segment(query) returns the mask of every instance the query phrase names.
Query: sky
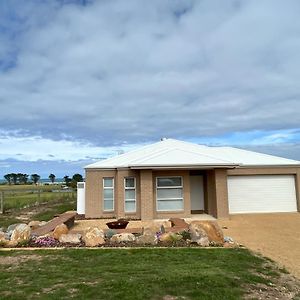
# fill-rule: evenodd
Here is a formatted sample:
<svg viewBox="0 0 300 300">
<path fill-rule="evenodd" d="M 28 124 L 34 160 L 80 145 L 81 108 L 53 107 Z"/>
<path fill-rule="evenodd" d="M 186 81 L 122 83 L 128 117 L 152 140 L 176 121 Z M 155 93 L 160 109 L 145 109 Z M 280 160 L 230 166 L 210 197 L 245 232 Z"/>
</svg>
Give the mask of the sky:
<svg viewBox="0 0 300 300">
<path fill-rule="evenodd" d="M 86 164 L 168 137 L 209 145 L 229 145 L 300 160 L 300 2 L 296 0 L 241 0 L 152 0 L 9 0 L 0 2 L 0 177 L 9 172 L 37 173 L 46 178 L 51 172 L 58 176 L 71 175 L 77 172 L 84 173 L 83 168 Z"/>
</svg>

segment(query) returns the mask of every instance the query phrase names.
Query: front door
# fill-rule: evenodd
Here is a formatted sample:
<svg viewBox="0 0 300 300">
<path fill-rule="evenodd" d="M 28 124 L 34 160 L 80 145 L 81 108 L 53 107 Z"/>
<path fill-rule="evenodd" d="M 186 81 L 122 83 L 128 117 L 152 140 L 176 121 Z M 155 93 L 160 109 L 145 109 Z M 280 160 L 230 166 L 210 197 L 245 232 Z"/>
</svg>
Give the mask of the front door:
<svg viewBox="0 0 300 300">
<path fill-rule="evenodd" d="M 194 176 L 190 176 L 190 193 L 191 205 L 191 209 L 192 213 L 202 213 L 204 210 L 204 195 L 203 180 L 203 176 L 201 175 L 198 175 Z"/>
</svg>

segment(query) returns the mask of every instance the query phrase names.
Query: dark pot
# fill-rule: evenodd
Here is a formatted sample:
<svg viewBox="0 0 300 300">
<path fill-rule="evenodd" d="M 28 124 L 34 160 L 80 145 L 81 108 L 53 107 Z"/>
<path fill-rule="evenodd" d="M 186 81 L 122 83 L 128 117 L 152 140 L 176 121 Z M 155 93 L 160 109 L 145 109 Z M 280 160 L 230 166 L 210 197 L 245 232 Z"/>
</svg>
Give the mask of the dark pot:
<svg viewBox="0 0 300 300">
<path fill-rule="evenodd" d="M 125 220 L 118 220 L 116 221 L 106 223 L 107 227 L 108 225 L 108 228 L 113 229 L 125 229 L 129 222 Z"/>
</svg>

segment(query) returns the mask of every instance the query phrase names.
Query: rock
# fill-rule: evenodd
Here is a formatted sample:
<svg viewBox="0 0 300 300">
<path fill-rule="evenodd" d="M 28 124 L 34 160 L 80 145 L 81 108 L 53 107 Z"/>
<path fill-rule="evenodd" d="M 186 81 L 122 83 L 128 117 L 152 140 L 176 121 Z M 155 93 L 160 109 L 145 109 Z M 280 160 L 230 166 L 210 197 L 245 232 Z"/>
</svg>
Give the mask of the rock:
<svg viewBox="0 0 300 300">
<path fill-rule="evenodd" d="M 119 233 L 121 234 L 116 234 L 111 237 L 110 241 L 113 243 L 130 242 L 135 241 L 135 236 L 133 234 L 129 233 Z"/>
<path fill-rule="evenodd" d="M 0 232 L 0 241 L 6 240 L 6 236 L 5 232 L 1 231 Z"/>
<path fill-rule="evenodd" d="M 69 230 L 68 229 L 66 225 L 64 224 L 59 224 L 61 225 L 57 225 L 53 232 L 52 236 L 56 239 L 58 240 L 61 235 L 63 234 L 67 234 Z"/>
<path fill-rule="evenodd" d="M 41 226 L 41 222 L 39 221 L 32 221 L 28 223 L 28 226 L 33 230 L 39 228 Z"/>
<path fill-rule="evenodd" d="M 136 243 L 140 245 L 147 245 L 145 244 L 152 245 L 156 245 L 158 241 L 156 236 L 154 235 L 142 235 L 136 238 Z"/>
<path fill-rule="evenodd" d="M 77 233 L 69 233 L 67 234 L 61 234 L 59 237 L 59 242 L 63 243 L 78 244 L 82 241 L 80 241 L 81 237 L 81 234 Z"/>
<path fill-rule="evenodd" d="M 224 240 L 224 237 L 222 229 L 220 227 L 216 221 L 193 221 L 190 225 L 190 230 L 192 227 L 192 232 L 194 228 L 198 230 L 198 233 L 202 232 L 201 229 L 205 232 L 210 242 L 213 242 L 217 244 L 223 244 Z"/>
<path fill-rule="evenodd" d="M 198 245 L 204 247 L 208 247 L 210 244 L 208 237 L 206 236 L 207 237 L 202 237 L 196 241 Z"/>
<path fill-rule="evenodd" d="M 24 241 L 28 241 L 30 238 L 31 232 L 31 228 L 26 224 L 18 224 L 13 231 L 10 239 L 11 241 L 19 243 Z"/>
<path fill-rule="evenodd" d="M 7 240 L 5 242 L 5 247 L 12 248 L 16 247 L 18 244 L 18 242 L 17 241 Z"/>
<path fill-rule="evenodd" d="M 13 231 L 18 225 L 22 224 L 23 223 L 15 223 L 17 224 L 13 224 L 9 225 L 6 232 L 7 232 L 7 237 L 9 240 L 11 236 Z"/>
<path fill-rule="evenodd" d="M 104 231 L 96 227 L 93 228 L 89 228 L 86 232 L 83 238 L 84 241 L 86 246 L 89 247 L 93 247 L 104 244 L 105 243 L 104 236 Z"/>
<path fill-rule="evenodd" d="M 157 232 L 161 232 L 161 226 L 153 226 L 151 227 L 147 227 L 143 228 L 143 235 L 150 235 L 155 236 Z"/>
<path fill-rule="evenodd" d="M 179 234 L 171 232 L 167 232 L 169 233 L 162 233 L 164 234 L 160 235 L 159 240 L 162 242 L 174 242 L 178 241 L 182 239 L 182 236 Z"/>
<path fill-rule="evenodd" d="M 192 242 L 196 242 L 202 238 L 206 238 L 207 236 L 207 235 L 205 231 L 200 225 L 193 223 L 192 222 L 189 226 L 190 238 Z"/>
<path fill-rule="evenodd" d="M 229 243 L 234 244 L 234 240 L 230 237 L 226 236 L 225 238 L 224 236 L 224 243 Z"/>
</svg>

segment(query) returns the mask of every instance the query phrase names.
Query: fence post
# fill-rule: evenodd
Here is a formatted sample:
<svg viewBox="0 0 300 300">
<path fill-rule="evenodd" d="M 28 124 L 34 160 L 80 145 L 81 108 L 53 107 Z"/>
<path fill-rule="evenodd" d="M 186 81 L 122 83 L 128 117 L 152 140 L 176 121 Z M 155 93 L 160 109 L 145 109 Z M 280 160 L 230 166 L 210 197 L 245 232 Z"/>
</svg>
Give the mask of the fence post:
<svg viewBox="0 0 300 300">
<path fill-rule="evenodd" d="M 3 190 L 0 194 L 0 213 L 3 214 L 4 212 L 4 194 Z"/>
</svg>

